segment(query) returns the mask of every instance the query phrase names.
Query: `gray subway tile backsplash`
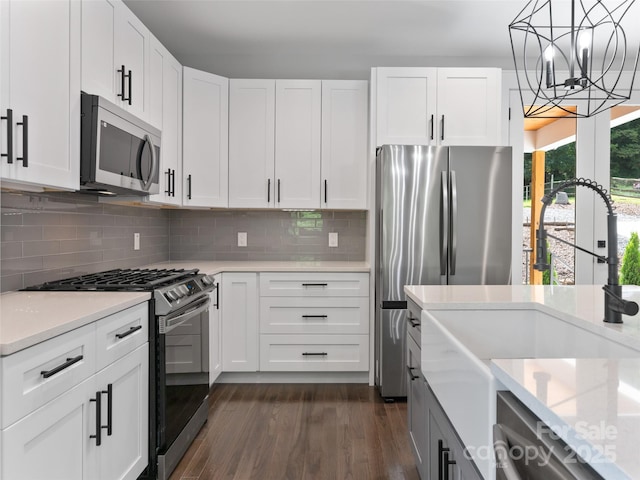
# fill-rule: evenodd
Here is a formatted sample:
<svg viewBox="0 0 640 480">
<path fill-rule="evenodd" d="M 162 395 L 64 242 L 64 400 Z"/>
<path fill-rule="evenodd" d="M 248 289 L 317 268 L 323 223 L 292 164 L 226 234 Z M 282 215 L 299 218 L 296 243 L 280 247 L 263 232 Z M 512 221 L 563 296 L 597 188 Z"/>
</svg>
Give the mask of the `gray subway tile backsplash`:
<svg viewBox="0 0 640 480">
<path fill-rule="evenodd" d="M 255 210 L 208 210 L 158 209 L 100 203 L 93 197 L 82 194 L 67 193 L 43 194 L 3 192 L 1 196 L 0 235 L 1 278 L 0 291 L 11 291 L 47 281 L 117 268 L 133 268 L 169 260 L 302 261 L 361 261 L 365 259 L 367 215 L 362 211 L 321 211 L 303 212 Z M 339 232 L 339 247 L 328 248 L 328 232 Z M 237 232 L 247 232 L 248 247 L 237 247 Z M 133 235 L 136 231 L 141 237 L 140 251 L 133 250 Z"/>
</svg>

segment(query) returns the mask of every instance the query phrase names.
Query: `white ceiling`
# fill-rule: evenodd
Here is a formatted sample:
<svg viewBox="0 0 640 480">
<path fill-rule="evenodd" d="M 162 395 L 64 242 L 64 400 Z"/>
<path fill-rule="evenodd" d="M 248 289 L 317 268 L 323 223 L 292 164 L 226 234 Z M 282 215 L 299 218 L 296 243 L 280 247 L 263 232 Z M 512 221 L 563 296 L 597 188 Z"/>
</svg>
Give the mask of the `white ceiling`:
<svg viewBox="0 0 640 480">
<path fill-rule="evenodd" d="M 373 66 L 489 66 L 513 69 L 508 26 L 526 4 L 526 0 L 431 0 L 423 1 L 395 0 L 389 1 L 361 0 L 124 0 L 130 8 L 183 65 L 234 78 L 303 78 L 368 79 Z"/>
</svg>

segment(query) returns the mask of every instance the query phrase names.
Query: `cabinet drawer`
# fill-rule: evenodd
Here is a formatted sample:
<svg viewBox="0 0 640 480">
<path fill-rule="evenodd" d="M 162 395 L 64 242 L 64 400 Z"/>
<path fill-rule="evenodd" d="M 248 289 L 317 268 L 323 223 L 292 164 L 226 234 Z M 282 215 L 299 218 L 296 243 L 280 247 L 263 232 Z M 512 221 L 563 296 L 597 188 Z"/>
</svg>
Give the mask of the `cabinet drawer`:
<svg viewBox="0 0 640 480">
<path fill-rule="evenodd" d="M 340 297 L 318 298 L 282 297 L 262 297 L 260 301 L 260 328 L 262 333 L 341 334 L 367 334 L 369 330 L 369 306 L 367 297 Z"/>
<path fill-rule="evenodd" d="M 96 371 L 100 370 L 121 357 L 131 352 L 148 341 L 149 320 L 148 315 L 148 303 L 146 302 L 117 313 L 99 320 L 96 325 L 97 342 L 96 363 Z"/>
<path fill-rule="evenodd" d="M 96 353 L 95 348 L 95 324 L 90 324 L 2 358 L 2 394 L 2 413 L 1 426 L 4 428 L 80 383 L 95 372 Z"/>
<path fill-rule="evenodd" d="M 369 274 L 365 273 L 313 272 L 311 273 L 266 273 L 260 274 L 260 296 L 292 296 L 315 297 L 338 296 L 369 296 Z"/>
<path fill-rule="evenodd" d="M 260 371 L 367 371 L 369 366 L 369 335 L 260 335 Z"/>
</svg>

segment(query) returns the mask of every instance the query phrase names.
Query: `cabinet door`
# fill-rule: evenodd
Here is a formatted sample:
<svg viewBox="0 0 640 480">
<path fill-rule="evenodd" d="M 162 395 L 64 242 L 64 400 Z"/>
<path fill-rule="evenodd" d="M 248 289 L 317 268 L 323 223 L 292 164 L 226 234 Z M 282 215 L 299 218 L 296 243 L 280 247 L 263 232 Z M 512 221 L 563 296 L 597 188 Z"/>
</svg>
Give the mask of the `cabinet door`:
<svg viewBox="0 0 640 480">
<path fill-rule="evenodd" d="M 275 108 L 275 80 L 231 79 L 229 85 L 230 90 L 229 99 L 229 207 L 256 208 L 273 207 L 275 203 L 274 196 L 275 189 L 274 174 Z"/>
<path fill-rule="evenodd" d="M 1 149 L 4 155 L 8 153 L 8 129 L 12 132 L 12 164 L 7 157 L 2 157 L 1 175 L 3 180 L 11 180 L 34 185 L 74 190 L 79 188 L 80 103 L 80 4 L 74 0 L 56 1 L 12 1 L 0 1 L 1 16 L 1 76 L 0 109 L 2 116 L 7 116 L 7 110 L 12 110 L 13 120 L 2 120 Z"/>
<path fill-rule="evenodd" d="M 377 88 L 376 97 L 377 101 L 376 146 L 387 144 L 429 145 L 435 143 L 436 101 L 437 68 L 377 68 Z"/>
<path fill-rule="evenodd" d="M 444 68 L 438 70 L 437 97 L 438 120 L 437 124 L 438 140 L 441 145 L 498 145 L 500 141 L 501 74 L 499 69 L 471 68 Z"/>
<path fill-rule="evenodd" d="M 183 85 L 183 200 L 184 206 L 203 207 L 227 207 L 228 203 L 228 79 L 184 66 Z"/>
<path fill-rule="evenodd" d="M 159 123 L 158 128 L 162 129 L 161 148 L 161 162 L 159 182 L 159 194 L 149 196 L 150 202 L 174 205 L 182 205 L 182 65 L 152 36 L 150 79 L 150 114 L 152 119 Z"/>
<path fill-rule="evenodd" d="M 118 10 L 118 16 L 115 26 L 115 62 L 116 88 L 122 89 L 124 84 L 124 91 L 126 95 L 126 101 L 121 101 L 120 105 L 135 115 L 145 120 L 149 120 L 148 82 L 149 48 L 150 32 L 144 25 L 126 6 L 122 5 Z M 124 65 L 124 75 L 128 75 L 123 84 L 122 79 L 123 73 L 116 70 L 122 70 Z"/>
<path fill-rule="evenodd" d="M 420 349 L 417 343 L 407 333 L 407 365 L 408 369 L 407 376 L 407 407 L 409 434 L 411 445 L 418 470 L 422 478 L 428 478 L 426 470 L 428 465 L 427 412 L 428 411 L 426 381 L 421 373 L 420 362 Z"/>
<path fill-rule="evenodd" d="M 212 385 L 218 377 L 222 371 L 222 350 L 221 327 L 221 297 L 220 293 L 221 287 L 221 274 L 214 275 L 214 283 L 216 286 L 216 290 L 210 294 L 211 298 L 211 306 L 209 312 L 209 384 Z"/>
<path fill-rule="evenodd" d="M 115 48 L 116 23 L 119 15 L 118 10 L 123 7 L 120 0 L 82 0 L 82 90 L 91 94 L 99 95 L 113 102 L 118 101 L 117 93 L 121 93 L 121 83 L 116 71 L 120 66 L 116 67 Z"/>
<path fill-rule="evenodd" d="M 320 208 L 320 159 L 321 137 L 321 80 L 277 80 L 276 85 L 276 133 L 275 148 L 276 208 Z"/>
<path fill-rule="evenodd" d="M 136 479 L 148 464 L 148 437 L 149 433 L 148 396 L 148 377 L 149 359 L 148 342 L 96 374 L 95 379 L 96 390 L 102 391 L 101 410 L 102 424 L 107 427 L 102 430 L 102 445 L 95 448 L 96 471 L 90 478 L 109 480 L 114 479 Z M 111 407 L 111 423 L 108 412 Z"/>
<path fill-rule="evenodd" d="M 96 407 L 94 402 L 90 402 L 89 398 L 95 398 L 95 389 L 92 377 L 64 393 L 34 412 L 2 431 L 2 461 L 0 478 L 12 479 L 80 480 L 94 477 L 94 461 L 95 439 L 88 438 L 95 433 L 95 419 Z"/>
<path fill-rule="evenodd" d="M 223 273 L 221 292 L 222 301 L 221 305 L 222 319 L 222 367 L 224 372 L 245 371 L 258 371 L 258 318 L 257 273 Z"/>
<path fill-rule="evenodd" d="M 368 81 L 322 81 L 322 120 L 321 207 L 335 209 L 366 209 L 368 108 Z"/>
</svg>

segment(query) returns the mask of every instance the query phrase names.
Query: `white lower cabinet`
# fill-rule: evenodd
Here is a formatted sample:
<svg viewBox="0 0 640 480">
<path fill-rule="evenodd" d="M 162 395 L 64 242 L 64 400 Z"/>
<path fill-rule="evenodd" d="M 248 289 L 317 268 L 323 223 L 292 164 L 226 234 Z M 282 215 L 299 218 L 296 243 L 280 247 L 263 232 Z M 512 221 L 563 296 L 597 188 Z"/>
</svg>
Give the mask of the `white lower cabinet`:
<svg viewBox="0 0 640 480">
<path fill-rule="evenodd" d="M 220 296 L 222 274 L 218 274 L 214 276 L 215 290 L 210 294 L 211 300 L 209 315 L 209 350 L 209 383 L 211 387 L 222 372 L 222 353 L 221 322 L 221 294 Z"/>
<path fill-rule="evenodd" d="M 369 367 L 369 277 L 368 273 L 334 272 L 308 272 L 304 273 L 265 273 L 260 275 L 260 371 L 352 372 L 367 371 Z"/>
<path fill-rule="evenodd" d="M 257 273 L 250 273 L 224 272 L 222 276 L 221 298 L 222 316 L 222 371 L 227 372 L 254 372 L 258 370 L 258 314 Z"/>
<path fill-rule="evenodd" d="M 2 358 L 0 364 L 2 388 L 2 429 L 0 433 L 0 479 L 82 479 L 95 480 L 136 479 L 148 464 L 148 388 L 149 358 L 147 325 L 148 308 L 146 302 L 93 323 Z M 107 363 L 101 367 L 95 359 L 104 359 Z"/>
</svg>

